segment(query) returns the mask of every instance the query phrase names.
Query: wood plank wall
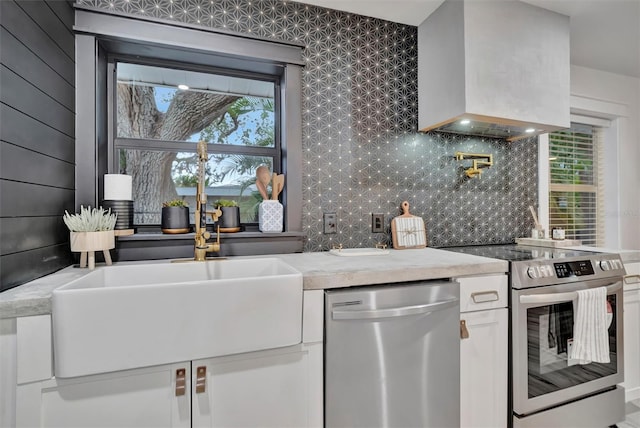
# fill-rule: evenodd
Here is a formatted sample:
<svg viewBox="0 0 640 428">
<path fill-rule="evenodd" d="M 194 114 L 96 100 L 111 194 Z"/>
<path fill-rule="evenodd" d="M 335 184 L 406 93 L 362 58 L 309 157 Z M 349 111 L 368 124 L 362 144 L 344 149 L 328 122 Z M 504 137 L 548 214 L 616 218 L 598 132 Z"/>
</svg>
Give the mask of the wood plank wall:
<svg viewBox="0 0 640 428">
<path fill-rule="evenodd" d="M 69 247 L 69 235 L 61 217 L 65 210 L 74 211 L 75 187 L 75 47 L 73 30 L 74 14 L 72 3 L 67 1 L 0 0 L 0 7 L 0 139 L 0 292 L 58 270 L 71 264 L 73 260 Z"/>
</svg>

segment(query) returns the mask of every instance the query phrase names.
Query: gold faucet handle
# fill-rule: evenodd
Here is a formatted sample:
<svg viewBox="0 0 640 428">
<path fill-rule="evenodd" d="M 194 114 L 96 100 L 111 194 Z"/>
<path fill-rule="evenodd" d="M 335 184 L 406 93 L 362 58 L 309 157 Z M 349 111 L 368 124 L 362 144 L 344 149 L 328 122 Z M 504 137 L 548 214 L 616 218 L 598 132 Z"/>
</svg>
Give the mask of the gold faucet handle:
<svg viewBox="0 0 640 428">
<path fill-rule="evenodd" d="M 477 168 L 471 167 L 465 170 L 466 177 L 472 178 L 476 177 L 481 178 L 482 170 Z"/>
<path fill-rule="evenodd" d="M 222 216 L 222 212 L 219 208 L 213 211 L 209 211 L 206 213 L 210 215 L 213 222 L 215 222 L 219 219 L 218 218 Z"/>
</svg>

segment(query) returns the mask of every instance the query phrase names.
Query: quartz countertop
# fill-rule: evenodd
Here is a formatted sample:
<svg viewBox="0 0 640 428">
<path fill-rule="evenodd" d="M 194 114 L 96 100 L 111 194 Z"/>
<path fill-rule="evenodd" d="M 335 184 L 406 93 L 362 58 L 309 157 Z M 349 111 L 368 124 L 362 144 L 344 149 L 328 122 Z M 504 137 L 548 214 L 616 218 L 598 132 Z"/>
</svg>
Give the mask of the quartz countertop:
<svg viewBox="0 0 640 428">
<path fill-rule="evenodd" d="M 70 266 L 59 271 L 5 291 L 0 294 L 0 319 L 5 318 L 9 318 L 38 315 L 51 313 L 51 298 L 53 290 L 73 280 L 81 277 L 90 272 L 87 268 L 76 268 Z"/>
<path fill-rule="evenodd" d="M 318 252 L 255 256 L 248 257 L 277 257 L 301 272 L 303 276 L 303 288 L 307 290 L 335 288 L 374 284 L 385 284 L 476 275 L 507 273 L 508 269 L 508 262 L 499 260 L 429 248 L 422 249 L 390 250 L 388 254 L 368 256 L 342 257 L 325 252 Z M 0 294 L 0 318 L 9 318 L 47 314 L 51 313 L 51 298 L 53 290 L 91 271 L 71 266 L 62 270 L 6 291 Z M 141 262 L 120 262 L 123 263 L 165 263 L 169 260 L 157 260 Z"/>
<path fill-rule="evenodd" d="M 580 250 L 596 252 L 610 253 L 619 254 L 621 259 L 623 263 L 629 263 L 640 262 L 640 250 L 611 249 L 610 248 L 596 247 L 586 246 L 582 245 L 584 246 L 566 247 L 575 250 Z"/>
<path fill-rule="evenodd" d="M 383 255 L 348 257 L 341 257 L 325 252 L 319 252 L 279 255 L 278 257 L 303 273 L 303 285 L 305 290 L 338 288 L 372 284 L 385 284 L 403 282 L 457 277 L 462 276 L 491 274 L 508 272 L 508 263 L 505 261 L 429 248 L 420 249 L 390 250 L 388 254 Z"/>
</svg>

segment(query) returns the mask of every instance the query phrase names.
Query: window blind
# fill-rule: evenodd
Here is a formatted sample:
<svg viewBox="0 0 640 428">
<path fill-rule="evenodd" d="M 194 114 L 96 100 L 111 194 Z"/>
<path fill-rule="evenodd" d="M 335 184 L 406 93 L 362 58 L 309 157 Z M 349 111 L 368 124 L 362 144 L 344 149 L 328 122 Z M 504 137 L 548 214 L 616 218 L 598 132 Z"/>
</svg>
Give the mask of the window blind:
<svg viewBox="0 0 640 428">
<path fill-rule="evenodd" d="M 602 245 L 603 241 L 602 212 L 602 188 L 600 184 L 601 133 L 599 128 L 589 125 L 578 124 L 572 123 L 571 128 L 549 134 L 550 189 L 549 202 L 549 228 L 562 227 L 565 231 L 566 239 L 580 239 L 584 245 Z"/>
</svg>

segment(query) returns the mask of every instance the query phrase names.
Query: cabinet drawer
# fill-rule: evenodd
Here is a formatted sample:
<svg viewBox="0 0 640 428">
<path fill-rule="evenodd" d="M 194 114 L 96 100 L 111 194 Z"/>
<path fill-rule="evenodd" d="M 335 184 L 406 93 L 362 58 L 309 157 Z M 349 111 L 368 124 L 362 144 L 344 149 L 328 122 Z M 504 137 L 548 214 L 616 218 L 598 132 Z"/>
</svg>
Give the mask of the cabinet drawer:
<svg viewBox="0 0 640 428">
<path fill-rule="evenodd" d="M 628 276 L 624 282 L 624 291 L 640 290 L 640 276 Z M 627 275 L 640 275 L 640 262 L 635 263 L 629 263 L 625 264 L 625 268 Z"/>
<path fill-rule="evenodd" d="M 456 278 L 460 285 L 460 311 L 465 312 L 483 310 L 508 306 L 508 282 L 507 275 L 486 275 L 488 276 L 468 277 Z"/>
</svg>

